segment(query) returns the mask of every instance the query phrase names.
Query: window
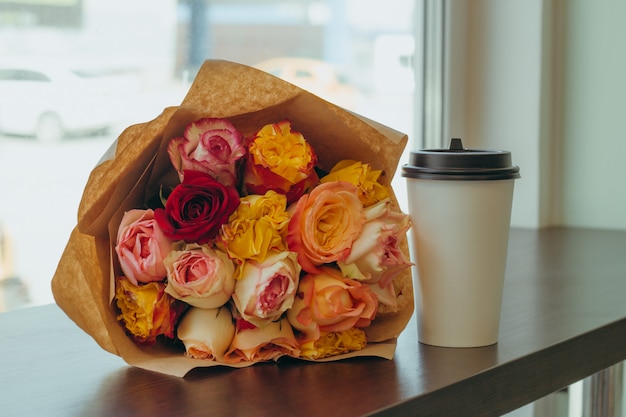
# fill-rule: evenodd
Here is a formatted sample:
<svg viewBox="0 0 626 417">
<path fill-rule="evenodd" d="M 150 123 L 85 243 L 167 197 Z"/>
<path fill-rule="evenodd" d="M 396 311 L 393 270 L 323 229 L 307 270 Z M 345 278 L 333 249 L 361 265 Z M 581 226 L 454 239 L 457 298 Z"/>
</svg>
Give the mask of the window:
<svg viewBox="0 0 626 417">
<path fill-rule="evenodd" d="M 50 78 L 44 74 L 36 71 L 22 70 L 17 73 L 16 80 L 22 81 L 37 82 L 51 82 Z"/>
<path fill-rule="evenodd" d="M 34 87 L 27 91 L 0 81 L 0 178 L 4 179 L 0 207 L 0 279 L 5 288 L 20 282 L 18 299 L 5 290 L 4 298 L 14 300 L 9 304 L 0 302 L 0 309 L 53 302 L 49 284 L 76 219 L 77 208 L 90 171 L 125 127 L 155 118 L 165 107 L 180 104 L 202 60 L 213 58 L 230 60 L 264 69 L 348 109 L 415 137 L 419 124 L 419 72 L 422 29 L 420 3 L 409 0 L 303 0 L 297 1 L 275 0 L 70 0 L 56 1 L 0 0 L 0 71 L 6 75 L 9 67 L 38 72 L 51 80 L 46 88 Z"/>
</svg>

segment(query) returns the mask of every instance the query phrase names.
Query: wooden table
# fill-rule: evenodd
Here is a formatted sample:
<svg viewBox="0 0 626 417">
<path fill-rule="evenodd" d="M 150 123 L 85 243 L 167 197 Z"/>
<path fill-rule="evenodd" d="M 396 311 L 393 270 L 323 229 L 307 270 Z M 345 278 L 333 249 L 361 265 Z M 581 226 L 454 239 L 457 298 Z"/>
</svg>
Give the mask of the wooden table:
<svg viewBox="0 0 626 417">
<path fill-rule="evenodd" d="M 466 416 L 501 415 L 626 359 L 626 232 L 561 228 L 538 230 L 513 229 L 511 235 L 499 344 L 490 347 L 466 349 L 436 348 L 418 343 L 414 318 L 400 337 L 395 360 L 365 358 L 324 364 L 309 364 L 293 361 L 277 364 L 263 364 L 244 369 L 209 369 L 194 371 L 183 380 L 126 366 L 121 359 L 102 350 L 54 305 L 29 308 L 0 314 L 0 416 L 229 416 L 348 416 L 377 415 L 394 416 L 461 415 Z"/>
</svg>

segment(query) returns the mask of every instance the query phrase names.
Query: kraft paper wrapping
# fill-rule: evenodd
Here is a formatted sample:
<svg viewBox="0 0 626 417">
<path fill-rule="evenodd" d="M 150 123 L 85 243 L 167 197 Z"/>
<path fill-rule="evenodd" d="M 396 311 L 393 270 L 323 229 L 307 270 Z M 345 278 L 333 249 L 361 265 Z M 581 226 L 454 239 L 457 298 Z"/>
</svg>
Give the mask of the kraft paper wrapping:
<svg viewBox="0 0 626 417">
<path fill-rule="evenodd" d="M 339 160 L 350 159 L 364 161 L 385 172 L 381 182 L 389 185 L 407 141 L 406 135 L 338 107 L 278 78 L 247 66 L 225 61 L 205 61 L 181 105 L 167 108 L 154 120 L 128 127 L 91 173 L 78 208 L 78 222 L 71 234 L 52 281 L 52 289 L 55 300 L 62 310 L 104 349 L 123 358 L 130 365 L 181 377 L 195 367 L 224 366 L 245 367 L 252 363 L 229 365 L 185 357 L 182 351 L 157 343 L 151 347 L 138 346 L 127 336 L 123 327 L 116 319 L 116 313 L 112 303 L 114 258 L 110 236 L 115 236 L 117 227 L 124 211 L 141 205 L 146 196 L 153 195 L 161 184 L 176 180 L 166 149 L 169 138 L 181 135 L 187 124 L 202 117 L 227 118 L 246 136 L 255 132 L 263 125 L 289 118 L 295 130 L 299 130 L 315 149 L 321 169 L 328 170 Z M 396 280 L 398 311 L 380 311 L 371 326 L 367 328 L 368 346 L 364 350 L 321 360 L 326 361 L 355 356 L 375 356 L 391 359 L 395 353 L 396 339 L 405 327 L 414 310 L 411 272 L 408 267 Z M 406 241 L 403 248 L 408 253 Z"/>
</svg>

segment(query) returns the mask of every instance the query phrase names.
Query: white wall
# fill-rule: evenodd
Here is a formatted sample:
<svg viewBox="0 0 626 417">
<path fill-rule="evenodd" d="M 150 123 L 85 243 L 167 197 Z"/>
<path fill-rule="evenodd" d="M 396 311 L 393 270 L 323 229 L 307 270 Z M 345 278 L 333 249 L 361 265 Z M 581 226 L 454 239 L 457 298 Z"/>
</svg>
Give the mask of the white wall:
<svg viewBox="0 0 626 417">
<path fill-rule="evenodd" d="M 567 18 L 564 78 L 563 137 L 563 223 L 575 226 L 626 229 L 626 49 L 624 43 L 626 36 L 626 3 L 622 0 L 570 0 L 565 11 Z"/>
<path fill-rule="evenodd" d="M 450 70 L 448 74 L 447 111 L 444 138 L 463 137 L 466 146 L 504 149 L 512 151 L 514 163 L 520 166 L 522 178 L 517 181 L 511 222 L 513 226 L 534 227 L 557 225 L 626 229 L 626 172 L 626 134 L 620 122 L 626 121 L 626 81 L 626 49 L 623 44 L 626 34 L 626 3 L 622 0 L 469 0 L 465 2 L 448 1 L 452 44 L 448 50 Z"/>
<path fill-rule="evenodd" d="M 542 44 L 543 1 L 539 0 L 470 0 L 466 2 L 450 1 L 452 43 L 448 57 L 451 70 L 447 93 L 448 109 L 444 137 L 462 137 L 466 147 L 502 149 L 511 151 L 514 164 L 519 165 L 522 177 L 516 184 L 511 222 L 513 226 L 536 227 L 545 224 L 547 215 L 542 208 L 542 162 L 551 156 L 543 150 L 542 124 L 543 106 L 542 86 L 543 77 Z"/>
</svg>

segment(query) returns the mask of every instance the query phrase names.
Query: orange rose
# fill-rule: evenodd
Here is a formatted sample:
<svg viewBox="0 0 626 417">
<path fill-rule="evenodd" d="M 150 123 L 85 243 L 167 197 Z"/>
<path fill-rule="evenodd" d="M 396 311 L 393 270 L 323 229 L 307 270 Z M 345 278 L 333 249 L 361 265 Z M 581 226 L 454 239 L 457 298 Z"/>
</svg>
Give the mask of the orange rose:
<svg viewBox="0 0 626 417">
<path fill-rule="evenodd" d="M 289 250 L 298 253 L 298 261 L 306 272 L 318 273 L 317 265 L 344 260 L 350 253 L 353 242 L 360 235 L 366 220 L 362 203 L 359 200 L 357 187 L 347 182 L 329 182 L 318 186 L 308 194 L 301 197 L 294 208 L 290 208 L 292 215 L 288 228 L 287 241 Z"/>
<path fill-rule="evenodd" d="M 330 267 L 322 267 L 320 274 L 309 274 L 301 278 L 298 293 L 291 309 L 287 311 L 287 316 L 294 329 L 300 331 L 299 342 L 303 343 L 319 339 L 322 331 L 329 332 L 341 332 L 354 327 L 363 328 L 369 326 L 374 319 L 378 308 L 377 298 L 369 286 L 363 285 L 357 281 L 344 278 L 338 270 Z"/>
</svg>

